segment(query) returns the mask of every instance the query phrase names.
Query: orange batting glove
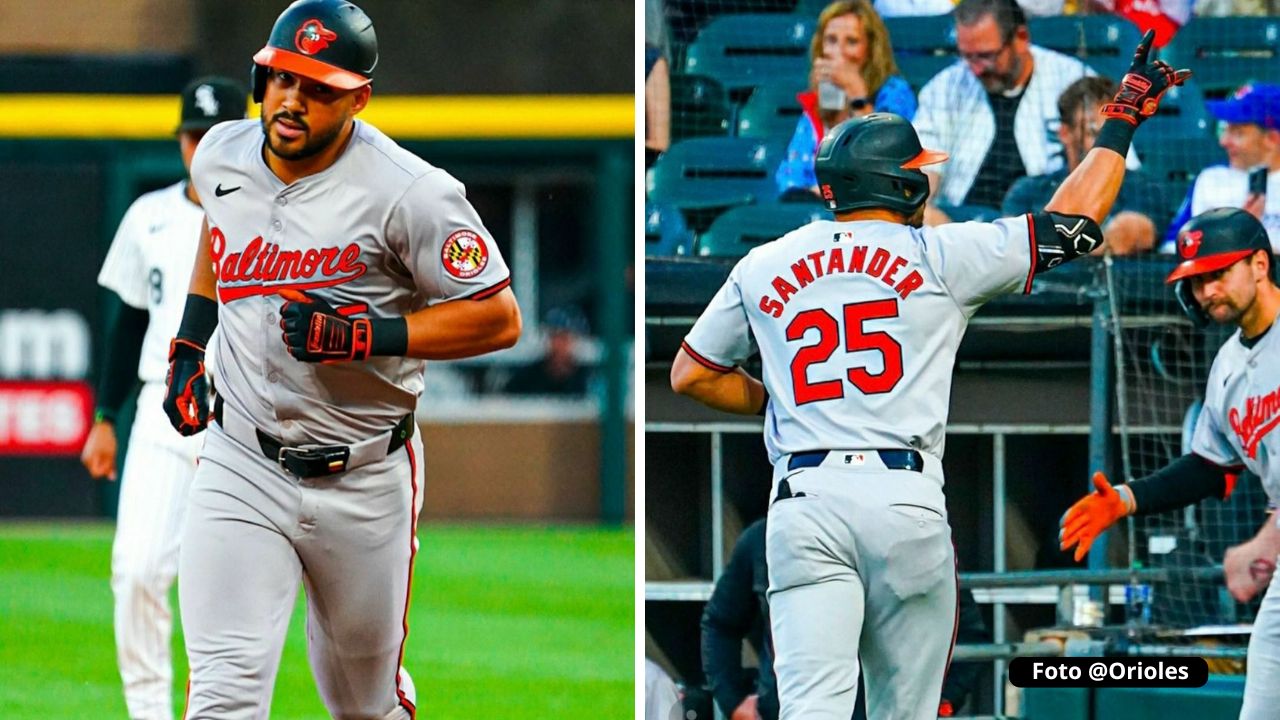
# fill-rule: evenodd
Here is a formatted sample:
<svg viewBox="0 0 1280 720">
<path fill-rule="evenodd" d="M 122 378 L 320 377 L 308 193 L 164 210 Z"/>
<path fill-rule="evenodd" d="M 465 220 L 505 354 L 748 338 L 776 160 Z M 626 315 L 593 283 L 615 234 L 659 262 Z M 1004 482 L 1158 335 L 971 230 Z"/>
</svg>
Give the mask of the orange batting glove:
<svg viewBox="0 0 1280 720">
<path fill-rule="evenodd" d="M 1060 549 L 1065 551 L 1076 545 L 1074 560 L 1079 561 L 1086 555 L 1095 539 L 1118 520 L 1133 513 L 1135 509 L 1132 493 L 1126 486 L 1120 485 L 1118 490 L 1109 483 L 1104 473 L 1096 472 L 1091 476 L 1095 491 L 1076 502 L 1063 516 L 1060 522 Z"/>
</svg>

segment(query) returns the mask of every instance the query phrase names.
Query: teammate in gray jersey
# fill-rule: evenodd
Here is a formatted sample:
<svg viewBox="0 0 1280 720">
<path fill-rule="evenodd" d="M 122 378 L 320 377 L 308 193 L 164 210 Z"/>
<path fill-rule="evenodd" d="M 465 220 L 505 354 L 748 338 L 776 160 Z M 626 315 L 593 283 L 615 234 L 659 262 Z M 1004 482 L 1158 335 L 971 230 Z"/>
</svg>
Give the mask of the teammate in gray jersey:
<svg viewBox="0 0 1280 720">
<path fill-rule="evenodd" d="M 996 221 L 920 227 L 929 184 L 920 167 L 946 160 L 945 154 L 923 149 L 911 125 L 895 115 L 875 114 L 839 125 L 821 143 L 815 164 L 821 192 L 837 220 L 813 223 L 753 250 L 739 262 L 686 338 L 672 369 L 672 388 L 715 408 L 743 414 L 765 413 L 765 443 L 775 468 L 767 536 L 770 606 L 782 720 L 848 720 L 853 710 L 860 666 L 864 670 L 868 718 L 935 718 L 956 625 L 956 579 L 941 465 L 954 357 L 969 319 L 986 301 L 1000 294 L 1029 291 L 1035 275 L 1100 247 L 1103 239 L 1097 221 L 1108 214 L 1123 177 L 1126 152 L 1138 124 L 1155 112 L 1162 93 L 1191 74 L 1147 59 L 1153 33 L 1143 38 L 1092 150 L 1041 212 Z M 759 348 L 763 384 L 739 365 Z"/>
<path fill-rule="evenodd" d="M 1238 325 L 1236 333 L 1220 348 L 1211 367 L 1202 408 L 1192 438 L 1190 451 L 1149 476 L 1112 487 L 1102 472 L 1093 474 L 1094 492 L 1074 504 L 1062 518 L 1061 549 L 1075 548 L 1075 560 L 1083 558 L 1098 535 L 1125 516 L 1175 510 L 1209 497 L 1228 498 L 1238 475 L 1245 468 L 1259 476 L 1272 506 L 1280 500 L 1280 433 L 1274 432 L 1280 421 L 1280 336 L 1273 327 L 1280 309 L 1280 288 L 1267 230 L 1254 216 L 1240 209 L 1218 208 L 1193 218 L 1179 233 L 1177 248 L 1182 261 L 1167 278 L 1182 305 L 1199 327 L 1212 322 Z M 1274 718 L 1280 702 L 1280 582 L 1273 573 L 1280 548 L 1280 529 L 1271 515 L 1250 542 L 1229 550 L 1223 564 L 1227 583 L 1236 599 L 1244 603 L 1266 587 L 1250 640 L 1242 720 Z"/>
<path fill-rule="evenodd" d="M 177 571 L 179 538 L 201 439 L 175 434 L 161 410 L 169 341 L 177 331 L 204 216 L 194 186 L 186 180 L 141 196 L 131 205 L 117 230 L 98 278 L 104 292 L 104 353 L 99 373 L 95 422 L 82 452 L 82 462 L 93 477 L 115 479 L 117 441 L 114 423 L 127 397 L 141 383 L 121 484 L 112 559 L 112 589 L 115 601 L 113 625 L 128 717 L 132 720 L 168 720 L 173 717 L 171 643 L 172 616 L 168 596 Z M 248 94 L 240 84 L 225 78 L 207 77 L 192 81 L 181 93 L 181 119 L 177 134 L 184 167 L 189 168 L 197 145 L 210 127 L 221 122 L 244 118 Z"/>
<path fill-rule="evenodd" d="M 191 670 L 187 720 L 266 719 L 285 634 L 300 580 L 306 589 L 308 654 L 321 697 L 334 718 L 395 720 L 415 717 L 417 697 L 402 664 L 423 480 L 422 443 L 415 433 L 414 410 L 423 386 L 424 360 L 469 357 L 514 345 L 521 320 L 503 257 L 455 179 L 403 149 L 373 127 L 354 118 L 369 102 L 377 48 L 372 22 L 357 6 L 341 0 L 299 0 L 279 15 L 265 47 L 254 56 L 254 99 L 262 103 L 261 119 L 220 124 L 206 136 L 193 161 L 191 177 L 205 203 L 206 223 L 182 322 L 170 350 L 165 412 L 183 435 L 208 430 L 193 484 L 180 557 L 180 598 Z M 216 325 L 217 401 L 211 411 L 203 401 L 205 347 Z"/>
</svg>

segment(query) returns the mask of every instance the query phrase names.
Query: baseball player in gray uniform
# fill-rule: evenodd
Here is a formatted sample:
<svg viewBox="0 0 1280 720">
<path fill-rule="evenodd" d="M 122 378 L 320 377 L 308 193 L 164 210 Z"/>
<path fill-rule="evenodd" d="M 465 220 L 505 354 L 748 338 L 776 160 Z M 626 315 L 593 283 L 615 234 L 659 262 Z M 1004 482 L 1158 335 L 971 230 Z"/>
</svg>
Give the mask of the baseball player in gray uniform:
<svg viewBox="0 0 1280 720">
<path fill-rule="evenodd" d="M 1137 125 L 1154 112 L 1164 91 L 1190 74 L 1147 59 L 1153 35 L 1146 34 L 1091 151 L 1042 211 L 994 222 L 920 227 L 929 183 L 921 167 L 946 160 L 945 154 L 922 148 L 911 124 L 896 115 L 874 114 L 839 125 L 821 142 L 815 164 L 820 192 L 837 219 L 812 223 L 755 249 L 739 262 L 686 338 L 672 369 L 672 388 L 722 411 L 765 414 L 765 442 L 774 471 L 766 544 L 775 664 L 783 720 L 848 720 L 853 710 L 860 669 L 864 670 L 868 718 L 935 718 L 956 626 L 956 578 L 941 467 L 953 363 L 968 320 L 984 302 L 1000 294 L 1029 291 L 1035 275 L 1102 246 L 1098 220 L 1107 216 L 1123 177 L 1125 156 Z M 758 348 L 763 369 L 763 384 L 739 366 Z"/>
<path fill-rule="evenodd" d="M 139 197 L 125 213 L 97 279 L 104 290 L 105 350 L 99 372 L 96 419 L 82 453 L 82 461 L 93 477 L 115 479 L 117 441 L 114 423 L 128 395 L 142 382 L 124 466 L 112 555 L 112 588 L 115 600 L 114 623 L 118 659 L 128 714 L 132 720 L 167 720 L 173 717 L 171 650 L 172 615 L 168 595 L 177 571 L 179 538 L 189 489 L 202 439 L 175 434 L 161 410 L 169 342 L 177 331 L 204 216 L 195 187 L 186 180 Z M 184 166 L 189 169 L 195 149 L 207 130 L 219 122 L 245 118 L 248 94 L 238 82 L 208 76 L 191 82 L 181 93 L 181 119 L 177 133 Z"/>
<path fill-rule="evenodd" d="M 414 410 L 423 386 L 424 360 L 471 357 L 515 344 L 521 321 L 502 256 L 456 180 L 400 147 L 372 126 L 354 118 L 369 102 L 377 48 L 372 22 L 358 7 L 342 0 L 299 0 L 279 15 L 265 47 L 254 56 L 254 98 L 262 103 L 261 120 L 220 124 L 205 137 L 192 163 L 192 179 L 205 202 L 206 226 L 181 325 L 172 344 L 165 412 L 183 435 L 209 428 L 192 488 L 180 558 L 180 599 L 191 669 L 187 719 L 267 719 L 276 670 L 300 579 L 306 588 L 308 656 L 322 699 L 335 719 L 414 718 L 416 698 L 402 661 L 424 475 L 421 440 L 415 435 Z M 202 402 L 206 345 L 216 325 L 218 337 L 209 350 L 219 371 L 218 396 L 212 411 Z"/>
<path fill-rule="evenodd" d="M 1238 474 L 1245 468 L 1259 476 L 1272 505 L 1280 500 L 1280 468 L 1271 457 L 1280 455 L 1280 398 L 1280 337 L 1273 328 L 1280 308 L 1280 289 L 1268 234 L 1261 222 L 1246 211 L 1220 207 L 1193 218 L 1179 233 L 1177 248 L 1182 261 L 1167 278 L 1184 308 L 1199 327 L 1212 322 L 1237 324 L 1238 329 L 1219 350 L 1210 369 L 1203 406 L 1192 437 L 1190 452 L 1148 476 L 1112 487 L 1102 472 L 1093 474 L 1094 492 L 1074 504 L 1062 518 L 1061 549 L 1075 548 L 1075 560 L 1083 559 L 1096 537 L 1124 516 L 1175 510 L 1209 497 L 1225 498 L 1231 494 Z M 1267 590 L 1254 623 L 1248 651 L 1245 697 L 1239 718 L 1253 720 L 1275 717 L 1280 703 L 1280 584 L 1274 573 L 1280 535 L 1273 516 L 1268 518 L 1253 541 L 1230 551 L 1224 567 L 1236 598 L 1245 602 L 1265 586 Z M 1242 570 L 1252 575 L 1252 583 L 1243 583 L 1230 576 Z"/>
</svg>

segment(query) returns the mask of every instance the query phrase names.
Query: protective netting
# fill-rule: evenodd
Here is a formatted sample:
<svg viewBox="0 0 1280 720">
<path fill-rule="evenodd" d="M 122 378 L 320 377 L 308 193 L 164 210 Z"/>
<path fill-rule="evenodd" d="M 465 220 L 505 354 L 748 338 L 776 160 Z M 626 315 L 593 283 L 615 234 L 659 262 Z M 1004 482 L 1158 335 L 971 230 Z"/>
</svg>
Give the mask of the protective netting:
<svg viewBox="0 0 1280 720">
<path fill-rule="evenodd" d="M 1117 336 L 1117 426 L 1120 432 L 1121 472 L 1130 479 L 1149 474 L 1187 451 L 1213 359 L 1222 342 L 1229 341 L 1234 328 L 1214 325 L 1203 330 L 1195 329 L 1173 300 L 1161 277 L 1168 264 L 1137 265 L 1120 261 L 1109 268 L 1120 331 Z M 1227 503 L 1212 498 L 1180 511 L 1143 516 L 1130 520 L 1129 558 L 1132 566 L 1181 570 L 1219 565 L 1227 548 L 1252 538 L 1267 516 L 1267 499 L 1256 475 L 1244 473 Z M 1252 622 L 1258 602 L 1243 604 L 1233 601 L 1220 577 L 1194 581 L 1184 577 L 1175 581 L 1151 585 L 1151 624 L 1168 627 L 1184 628 Z"/>
</svg>

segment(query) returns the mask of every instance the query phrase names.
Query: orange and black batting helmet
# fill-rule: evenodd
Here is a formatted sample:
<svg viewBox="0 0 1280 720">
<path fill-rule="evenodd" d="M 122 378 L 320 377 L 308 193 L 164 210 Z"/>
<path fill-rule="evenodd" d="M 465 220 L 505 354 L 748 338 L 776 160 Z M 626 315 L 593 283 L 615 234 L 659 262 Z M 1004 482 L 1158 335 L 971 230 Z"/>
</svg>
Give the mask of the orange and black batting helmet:
<svg viewBox="0 0 1280 720">
<path fill-rule="evenodd" d="M 285 9 L 275 22 L 266 45 L 253 56 L 253 96 L 255 102 L 263 102 L 268 68 L 283 70 L 344 90 L 355 89 L 371 83 L 374 68 L 378 60 L 377 41 L 372 22 L 362 9 L 345 0 L 298 0 Z"/>
<path fill-rule="evenodd" d="M 1197 275 L 1220 270 L 1261 250 L 1271 252 L 1271 244 L 1266 229 L 1259 220 L 1249 213 L 1238 208 L 1218 208 L 1204 212 L 1191 219 L 1178 233 L 1176 251 L 1181 261 L 1166 278 L 1166 284 Z M 1276 279 L 1274 255 L 1269 266 L 1272 279 Z"/>
<path fill-rule="evenodd" d="M 828 211 L 839 212 L 861 209 L 886 208 L 909 216 L 924 204 L 929 194 L 928 178 L 919 168 L 947 160 L 947 153 L 923 148 L 914 127 L 906 119 L 891 113 L 873 113 L 838 124 L 830 130 L 819 145 L 815 160 L 815 170 L 821 195 Z"/>
</svg>

